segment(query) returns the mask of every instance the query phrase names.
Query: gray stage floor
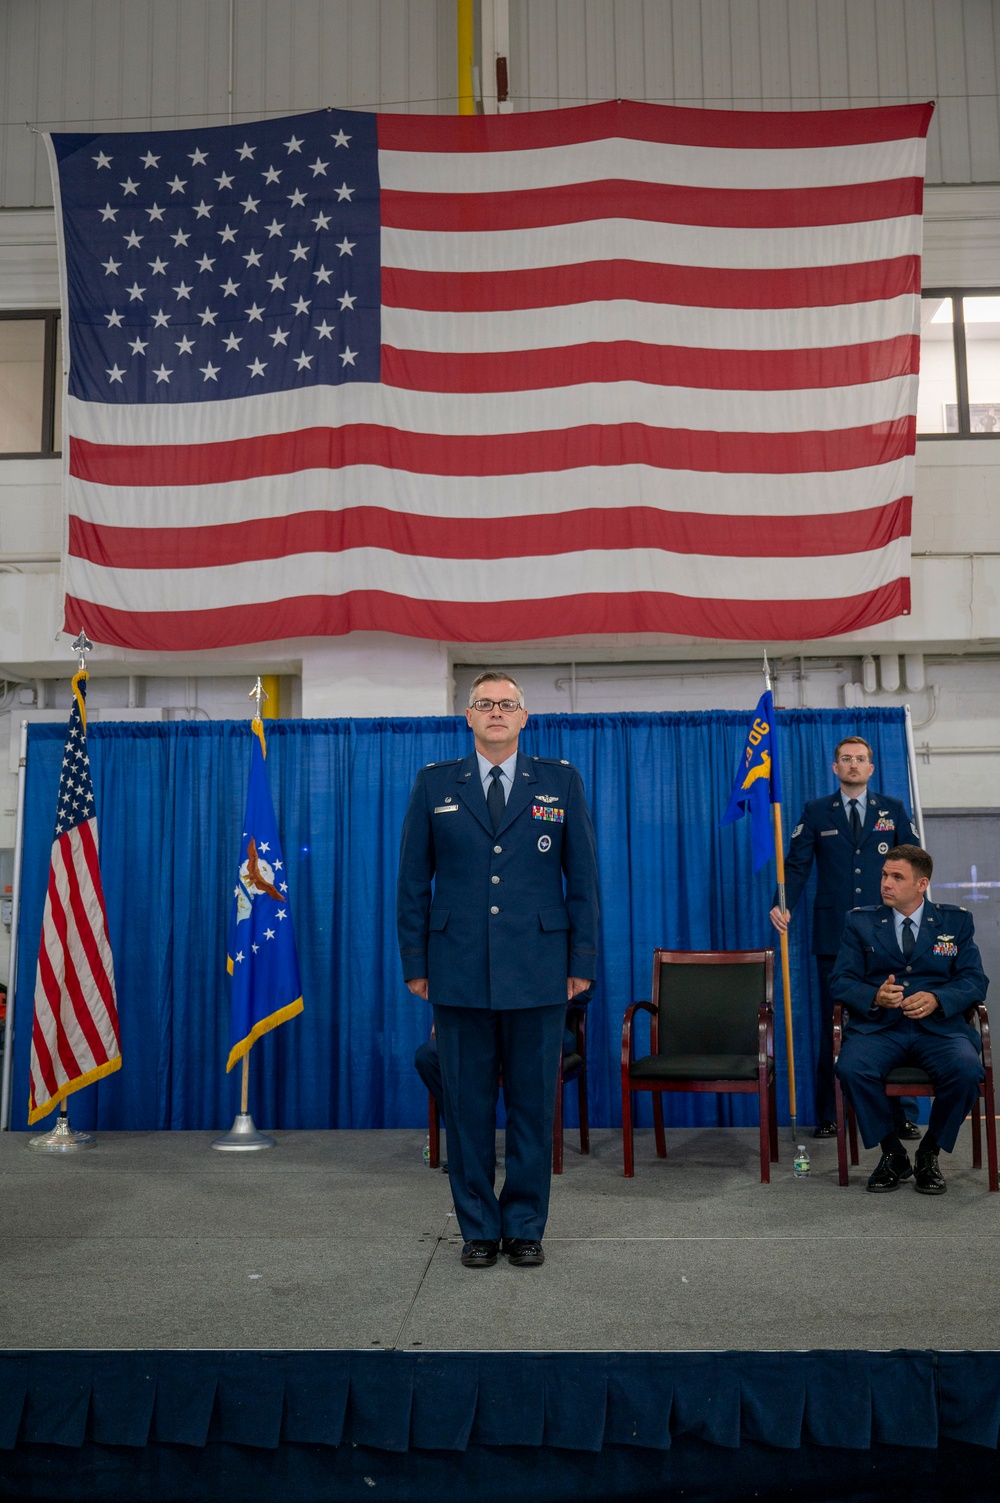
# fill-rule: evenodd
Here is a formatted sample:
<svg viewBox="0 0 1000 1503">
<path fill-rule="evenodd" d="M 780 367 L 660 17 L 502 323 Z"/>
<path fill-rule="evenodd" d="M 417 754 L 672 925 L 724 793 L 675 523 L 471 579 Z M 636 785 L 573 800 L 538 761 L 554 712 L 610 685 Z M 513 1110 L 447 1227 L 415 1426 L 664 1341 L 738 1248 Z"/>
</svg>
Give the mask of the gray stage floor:
<svg viewBox="0 0 1000 1503">
<path fill-rule="evenodd" d="M 0 1348 L 280 1348 L 460 1350 L 661 1350 L 1000 1347 L 1000 1197 L 987 1194 L 985 1173 L 972 1170 L 967 1128 L 954 1156 L 942 1158 L 950 1189 L 940 1199 L 916 1195 L 908 1186 L 887 1197 L 866 1195 L 863 1182 L 877 1155 L 865 1153 L 848 1189 L 837 1186 L 834 1143 L 811 1143 L 813 1177 L 794 1180 L 787 1130 L 771 1186 L 758 1184 L 756 1130 L 668 1131 L 668 1160 L 656 1161 L 651 1132 L 637 1134 L 637 1178 L 623 1179 L 620 1133 L 595 1132 L 590 1159 L 581 1158 L 569 1132 L 564 1176 L 554 1180 L 544 1268 L 464 1271 L 446 1176 L 422 1165 L 423 1134 L 416 1131 L 281 1133 L 277 1150 L 252 1156 L 214 1153 L 210 1133 L 102 1134 L 96 1149 L 71 1159 L 47 1159 L 28 1150 L 26 1134 L 0 1135 Z"/>
</svg>

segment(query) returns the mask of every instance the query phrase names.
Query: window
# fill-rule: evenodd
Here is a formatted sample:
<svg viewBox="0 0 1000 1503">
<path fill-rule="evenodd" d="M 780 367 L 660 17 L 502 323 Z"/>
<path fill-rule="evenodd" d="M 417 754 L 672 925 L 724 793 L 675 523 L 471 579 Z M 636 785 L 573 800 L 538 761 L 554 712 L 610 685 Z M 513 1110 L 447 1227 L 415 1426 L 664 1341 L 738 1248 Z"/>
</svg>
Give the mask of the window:
<svg viewBox="0 0 1000 1503">
<path fill-rule="evenodd" d="M 982 289 L 973 293 L 959 289 L 932 289 L 924 291 L 921 301 L 921 367 L 916 431 L 920 437 L 1000 437 L 1000 289 Z"/>
<path fill-rule="evenodd" d="M 57 312 L 0 312 L 0 458 L 53 457 L 62 451 L 62 372 L 60 316 Z"/>
</svg>

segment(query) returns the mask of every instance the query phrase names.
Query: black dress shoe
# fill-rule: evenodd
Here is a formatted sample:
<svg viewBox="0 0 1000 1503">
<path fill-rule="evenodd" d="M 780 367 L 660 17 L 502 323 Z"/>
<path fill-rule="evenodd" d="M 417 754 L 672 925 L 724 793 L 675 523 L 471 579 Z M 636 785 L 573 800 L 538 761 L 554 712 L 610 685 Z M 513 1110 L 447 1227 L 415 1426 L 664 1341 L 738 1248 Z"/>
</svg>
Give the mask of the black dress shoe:
<svg viewBox="0 0 1000 1503">
<path fill-rule="evenodd" d="M 813 1135 L 814 1139 L 825 1139 L 834 1138 L 837 1132 L 836 1123 L 831 1121 L 823 1121 L 818 1124 L 815 1129 Z"/>
<path fill-rule="evenodd" d="M 909 1121 L 905 1121 L 900 1127 L 896 1129 L 898 1137 L 902 1140 L 916 1141 L 922 1137 L 922 1130 L 916 1123 Z"/>
<path fill-rule="evenodd" d="M 461 1262 L 464 1267 L 471 1268 L 487 1268 L 496 1264 L 498 1255 L 498 1242 L 494 1240 L 471 1240 L 464 1244 L 461 1256 Z"/>
<path fill-rule="evenodd" d="M 919 1193 L 930 1195 L 939 1195 L 946 1192 L 947 1186 L 939 1167 L 937 1153 L 918 1153 L 915 1158 L 915 1171 L 914 1188 Z"/>
<path fill-rule="evenodd" d="M 504 1238 L 502 1245 L 502 1250 L 513 1266 L 525 1267 L 530 1266 L 540 1266 L 544 1261 L 544 1254 L 541 1243 L 535 1240 L 514 1238 Z"/>
<path fill-rule="evenodd" d="M 883 1152 L 878 1164 L 867 1183 L 866 1190 L 877 1193 L 885 1193 L 897 1189 L 901 1182 L 912 1177 L 913 1171 L 909 1158 L 906 1154 L 895 1154 Z"/>
</svg>

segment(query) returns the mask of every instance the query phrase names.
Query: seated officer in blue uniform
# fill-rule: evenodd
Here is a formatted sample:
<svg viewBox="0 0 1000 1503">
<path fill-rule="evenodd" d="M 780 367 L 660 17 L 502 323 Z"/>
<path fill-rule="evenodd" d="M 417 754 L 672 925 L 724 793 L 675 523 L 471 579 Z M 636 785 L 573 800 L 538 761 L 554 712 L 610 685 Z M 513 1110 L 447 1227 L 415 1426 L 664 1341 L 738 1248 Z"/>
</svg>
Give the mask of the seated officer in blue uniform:
<svg viewBox="0 0 1000 1503">
<path fill-rule="evenodd" d="M 515 1267 L 537 1266 L 544 1261 L 542 1240 L 548 1209 L 555 1093 L 567 1002 L 586 990 L 596 974 L 599 904 L 595 837 L 580 775 L 567 761 L 524 756 L 517 741 L 528 718 L 520 688 L 504 670 L 480 674 L 472 686 L 467 718 L 476 746 L 467 758 L 431 765 L 417 774 L 402 832 L 397 897 L 397 923 L 404 978 L 412 992 L 432 1003 L 448 1133 L 449 1174 L 466 1267 L 489 1268 L 501 1249 Z M 507 1115 L 504 1188 L 498 1198 L 494 1190 L 496 1113 L 501 1071 Z"/>
<path fill-rule="evenodd" d="M 839 783 L 839 791 L 808 802 L 792 834 L 786 861 L 786 912 L 781 913 L 776 894 L 770 918 L 777 930 L 788 929 L 790 914 L 805 888 L 815 859 L 818 880 L 813 913 L 812 951 L 815 957 L 819 992 L 819 1019 L 816 1080 L 816 1138 L 834 1137 L 836 1133 L 832 1044 L 832 1002 L 829 983 L 849 910 L 878 901 L 883 859 L 894 847 L 917 840 L 902 802 L 869 787 L 874 771 L 872 747 L 858 736 L 842 739 L 834 749 L 833 771 Z M 893 1107 L 898 1132 L 905 1138 L 919 1139 L 915 1102 L 895 1100 Z"/>
<path fill-rule="evenodd" d="M 969 1007 L 985 999 L 988 985 L 974 938 L 972 915 L 956 905 L 934 905 L 925 896 L 934 865 L 928 853 L 915 845 L 901 845 L 885 858 L 881 884 L 882 906 L 858 908 L 849 915 L 831 979 L 831 995 L 846 1008 L 844 1041 L 837 1063 L 837 1076 L 853 1105 L 865 1147 L 881 1146 L 882 1156 L 866 1187 L 871 1192 L 889 1192 L 913 1176 L 917 1192 L 938 1195 L 947 1189 L 938 1161 L 939 1152 L 953 1150 L 959 1129 L 976 1098 L 984 1075 L 977 1032 L 963 1016 Z M 928 1127 L 912 1164 L 897 1134 L 883 1084 L 890 1071 L 909 1062 L 927 1071 L 936 1089 Z"/>
</svg>

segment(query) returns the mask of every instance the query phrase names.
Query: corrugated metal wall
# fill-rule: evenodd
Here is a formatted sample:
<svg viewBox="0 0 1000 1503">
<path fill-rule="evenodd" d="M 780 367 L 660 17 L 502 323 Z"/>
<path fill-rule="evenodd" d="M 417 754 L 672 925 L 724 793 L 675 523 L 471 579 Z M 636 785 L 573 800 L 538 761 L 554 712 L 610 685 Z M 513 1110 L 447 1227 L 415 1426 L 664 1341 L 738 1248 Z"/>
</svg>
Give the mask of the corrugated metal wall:
<svg viewBox="0 0 1000 1503">
<path fill-rule="evenodd" d="M 66 130 L 167 128 L 187 124 L 218 124 L 238 120 L 332 106 L 452 114 L 456 108 L 455 0 L 0 0 L 0 206 L 48 205 L 52 201 L 48 166 L 42 142 L 25 124 Z"/>
<path fill-rule="evenodd" d="M 1000 9 L 995 0 L 511 0 L 511 88 L 515 109 L 542 109 L 618 96 L 714 108 L 765 109 L 843 108 L 935 99 L 938 105 L 929 140 L 928 181 L 959 184 L 1000 181 L 1000 117 L 997 94 Z"/>
<path fill-rule="evenodd" d="M 69 129 L 225 122 L 231 105 L 236 119 L 336 105 L 448 113 L 455 109 L 455 0 L 0 0 L 0 202 L 7 207 L 50 203 L 47 165 L 39 138 L 25 129 L 25 122 Z M 938 104 L 929 144 L 928 181 L 959 184 L 1000 182 L 1000 122 L 997 93 L 1000 17 L 996 0 L 510 0 L 511 40 L 510 79 L 515 110 L 549 108 L 613 97 L 629 97 L 700 106 L 755 109 L 846 107 L 934 98 Z"/>
</svg>

